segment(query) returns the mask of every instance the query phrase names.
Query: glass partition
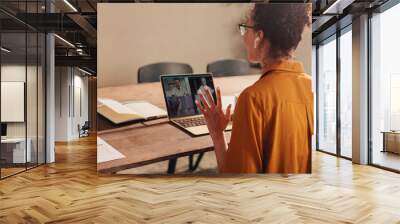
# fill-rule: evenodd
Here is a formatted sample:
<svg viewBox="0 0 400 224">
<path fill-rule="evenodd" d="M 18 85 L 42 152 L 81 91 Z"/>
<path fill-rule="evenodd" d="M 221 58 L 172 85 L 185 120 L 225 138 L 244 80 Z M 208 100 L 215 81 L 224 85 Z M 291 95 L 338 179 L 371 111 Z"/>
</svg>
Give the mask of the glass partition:
<svg viewBox="0 0 400 224">
<path fill-rule="evenodd" d="M 46 55 L 45 48 L 46 40 L 44 34 L 27 24 L 17 19 L 11 14 L 6 14 L 0 11 L 0 45 L 1 49 L 0 64 L 1 69 L 0 78 L 1 83 L 0 88 L 1 92 L 0 103 L 1 138 L 0 151 L 0 179 L 4 178 L 37 166 L 37 165 L 45 163 L 45 76 L 45 65 Z M 11 2 L 1 2 L 0 7 L 16 8 L 16 14 L 27 13 L 37 13 L 43 11 L 44 1 L 17 1 Z M 17 3 L 18 7 L 14 7 Z"/>
<path fill-rule="evenodd" d="M 398 52 L 400 52 L 400 34 L 396 28 L 400 19 L 400 4 L 399 4 L 379 14 L 374 15 L 371 19 L 372 38 L 371 51 L 371 83 L 370 114 L 371 128 L 370 133 L 372 144 L 370 154 L 372 164 L 400 171 L 400 76 L 400 70 Z"/>
<path fill-rule="evenodd" d="M 344 30 L 340 37 L 340 123 L 340 155 L 349 158 L 353 157 L 352 156 L 352 38 L 351 25 Z"/>
<path fill-rule="evenodd" d="M 27 53 L 28 51 L 27 60 L 27 96 L 26 100 L 27 108 L 26 106 L 27 116 L 27 141 L 28 143 L 27 150 L 30 151 L 29 155 L 30 157 L 27 164 L 28 168 L 32 167 L 37 165 L 38 149 L 38 141 L 37 137 L 38 131 L 38 90 L 37 86 L 38 82 L 38 68 L 37 64 L 38 60 L 38 52 L 37 45 L 38 37 L 37 33 L 33 32 L 27 32 Z"/>
<path fill-rule="evenodd" d="M 336 69 L 336 36 L 333 36 L 326 41 L 320 44 L 318 48 L 318 91 L 318 124 L 317 122 L 318 130 L 318 150 L 336 154 L 336 109 L 336 76 L 337 78 Z"/>
<path fill-rule="evenodd" d="M 1 108 L 0 106 L 1 114 L 2 136 L 1 143 L 2 177 L 6 177 L 25 170 L 27 159 L 29 160 L 31 153 L 29 149 L 30 141 L 27 145 L 27 139 L 26 110 L 26 73 L 26 61 L 27 57 L 26 46 L 26 32 L 20 32 L 18 33 L 1 33 L 1 40 L 2 53 L 1 60 Z"/>
</svg>

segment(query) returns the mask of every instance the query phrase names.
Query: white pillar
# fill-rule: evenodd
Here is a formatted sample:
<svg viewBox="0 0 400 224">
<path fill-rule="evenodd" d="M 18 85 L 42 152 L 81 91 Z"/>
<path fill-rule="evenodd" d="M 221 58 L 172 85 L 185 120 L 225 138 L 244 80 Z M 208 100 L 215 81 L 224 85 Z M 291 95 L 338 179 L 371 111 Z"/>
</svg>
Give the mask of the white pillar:
<svg viewBox="0 0 400 224">
<path fill-rule="evenodd" d="M 359 17 L 354 19 L 352 25 L 352 55 L 352 60 L 353 64 L 352 68 L 353 72 L 352 87 L 353 100 L 352 101 L 352 159 L 354 163 L 361 164 L 368 164 L 368 15 L 362 15 Z"/>
<path fill-rule="evenodd" d="M 55 162 L 55 146 L 54 142 L 55 130 L 55 45 L 54 34 L 50 33 L 46 35 L 46 163 L 51 163 Z M 50 1 L 46 1 L 46 12 L 54 12 L 54 6 Z"/>
<path fill-rule="evenodd" d="M 55 161 L 55 146 L 54 142 L 55 126 L 55 69 L 54 71 L 55 65 L 55 52 L 54 34 L 47 34 L 46 39 L 46 59 L 47 63 L 46 72 L 47 76 L 46 77 L 46 147 L 46 163 L 51 163 Z"/>
</svg>

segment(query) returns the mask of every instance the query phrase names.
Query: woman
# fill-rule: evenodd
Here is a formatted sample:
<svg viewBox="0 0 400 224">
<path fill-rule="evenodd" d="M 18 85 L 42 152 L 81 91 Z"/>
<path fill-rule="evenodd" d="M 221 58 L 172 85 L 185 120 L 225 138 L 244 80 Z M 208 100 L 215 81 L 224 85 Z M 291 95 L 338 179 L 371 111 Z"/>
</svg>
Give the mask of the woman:
<svg viewBox="0 0 400 224">
<path fill-rule="evenodd" d="M 291 59 L 300 40 L 305 26 L 310 26 L 310 9 L 308 4 L 256 4 L 252 10 L 246 24 L 240 24 L 239 26 L 248 55 L 248 61 L 262 64 L 262 74 L 259 80 L 251 86 L 245 89 L 239 96 L 234 113 L 230 143 L 228 147 L 224 134 L 224 130 L 231 119 L 230 105 L 225 113 L 222 109 L 220 88 L 217 88 L 217 99 L 215 103 L 209 90 L 203 92 L 196 103 L 205 117 L 210 134 L 213 141 L 219 170 L 222 173 L 311 173 L 311 138 L 313 130 L 313 100 L 310 77 L 304 73 L 302 64 Z"/>
</svg>

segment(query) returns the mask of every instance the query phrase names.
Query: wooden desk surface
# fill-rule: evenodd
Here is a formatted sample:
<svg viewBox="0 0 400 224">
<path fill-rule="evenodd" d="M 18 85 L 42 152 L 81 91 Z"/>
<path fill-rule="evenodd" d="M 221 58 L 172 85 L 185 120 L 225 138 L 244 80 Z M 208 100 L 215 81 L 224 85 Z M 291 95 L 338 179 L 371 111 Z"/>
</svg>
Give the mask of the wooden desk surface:
<svg viewBox="0 0 400 224">
<path fill-rule="evenodd" d="M 152 163 L 188 155 L 212 150 L 213 145 L 210 136 L 192 137 L 169 123 L 167 119 L 162 119 L 116 127 L 109 124 L 104 125 L 105 119 L 98 115 L 98 121 L 103 123 L 102 128 L 99 129 L 98 136 L 123 154 L 125 158 L 99 163 L 97 167 L 98 171 L 104 173 L 116 172 L 122 170 L 136 167 Z M 155 105 L 165 109 L 165 103 L 160 83 L 150 83 L 101 88 L 98 89 L 98 98 L 111 98 L 119 101 L 138 100 L 145 100 Z M 258 80 L 259 75 L 248 75 L 246 76 L 239 76 L 214 78 L 214 82 L 215 86 L 220 86 L 223 95 L 233 95 L 238 93 Z M 230 138 L 229 131 L 226 139 Z"/>
</svg>

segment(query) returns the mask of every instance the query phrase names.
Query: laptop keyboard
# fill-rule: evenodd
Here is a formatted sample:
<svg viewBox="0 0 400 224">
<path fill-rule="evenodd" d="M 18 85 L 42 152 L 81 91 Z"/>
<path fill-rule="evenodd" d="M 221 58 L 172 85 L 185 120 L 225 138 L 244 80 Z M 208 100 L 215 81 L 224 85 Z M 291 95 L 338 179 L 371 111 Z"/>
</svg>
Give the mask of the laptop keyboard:
<svg viewBox="0 0 400 224">
<path fill-rule="evenodd" d="M 205 121 L 204 117 L 200 116 L 202 117 L 189 118 L 185 119 L 174 120 L 174 122 L 178 123 L 180 125 L 185 128 L 189 127 L 193 127 L 197 126 L 206 125 L 206 121 Z"/>
</svg>

